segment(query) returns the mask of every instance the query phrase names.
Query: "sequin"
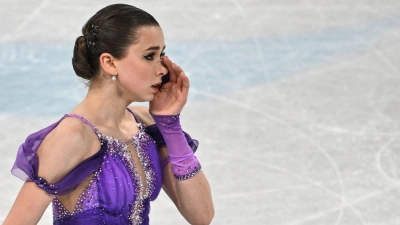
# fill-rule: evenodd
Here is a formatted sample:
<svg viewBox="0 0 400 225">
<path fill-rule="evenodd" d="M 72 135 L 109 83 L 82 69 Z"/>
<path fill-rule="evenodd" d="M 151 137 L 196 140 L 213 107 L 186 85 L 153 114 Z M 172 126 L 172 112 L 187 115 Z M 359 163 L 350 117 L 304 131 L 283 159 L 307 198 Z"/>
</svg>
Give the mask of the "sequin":
<svg viewBox="0 0 400 225">
<path fill-rule="evenodd" d="M 53 199 L 54 225 L 69 224 L 83 225 L 94 224 L 149 224 L 150 202 L 156 199 L 161 189 L 162 183 L 162 169 L 156 145 L 164 144 L 161 133 L 155 124 L 145 128 L 143 124 L 134 116 L 138 124 L 139 131 L 137 135 L 126 142 L 120 141 L 111 137 L 104 136 L 89 122 L 81 116 L 73 114 L 67 114 L 58 121 L 28 136 L 25 142 L 19 147 L 17 157 L 12 169 L 13 174 L 25 181 L 31 181 L 48 193 L 57 196 Z M 43 140 L 66 117 L 75 117 L 81 120 L 92 128 L 99 138 L 100 148 L 98 152 L 83 161 L 73 169 L 62 179 L 56 183 L 48 183 L 44 178 L 38 177 L 37 173 L 39 165 L 39 160 L 36 153 Z M 76 193 L 76 201 L 72 208 L 69 212 L 60 201 L 63 197 L 58 197 L 72 192 L 81 185 L 83 181 L 88 182 L 82 193 Z M 195 175 L 200 169 L 200 165 L 194 165 L 190 163 L 179 168 L 189 174 L 177 179 L 185 179 Z M 185 133 L 186 138 L 193 151 L 197 150 L 198 142 Z M 174 117 L 170 122 L 174 122 L 179 117 Z"/>
<path fill-rule="evenodd" d="M 148 156 L 146 149 L 152 144 L 154 145 L 154 142 L 149 135 L 145 133 L 143 125 L 139 125 L 139 131 L 138 135 L 131 139 L 125 142 L 119 140 L 108 136 L 103 135 L 101 138 L 105 140 L 108 144 L 111 154 L 115 154 L 119 156 L 122 160 L 131 173 L 134 178 L 135 186 L 135 190 L 133 194 L 136 196 L 136 200 L 133 204 L 131 211 L 131 215 L 129 217 L 131 224 L 142 224 L 142 213 L 144 209 L 144 202 L 152 193 L 154 189 L 155 185 L 155 172 L 151 166 L 149 154 Z M 146 190 L 141 182 L 141 177 L 139 172 L 132 159 L 131 151 L 129 151 L 128 144 L 132 144 L 134 149 L 136 152 L 145 174 Z"/>
<path fill-rule="evenodd" d="M 107 150 L 103 158 L 103 164 L 95 173 L 83 192 L 80 195 L 73 211 L 69 212 L 59 200 L 58 198 L 54 198 L 53 203 L 53 209 L 54 221 L 59 221 L 76 216 L 86 211 L 96 208 L 104 212 L 104 208 L 99 207 L 101 200 L 99 197 L 99 189 L 98 184 L 100 181 L 101 174 L 105 172 L 104 169 L 111 163 L 110 160 L 117 162 L 122 162 L 132 178 L 133 183 L 127 181 L 127 185 L 133 187 L 133 192 L 124 194 L 134 196 L 133 201 L 126 206 L 128 207 L 122 207 L 121 211 L 129 210 L 129 215 L 124 220 L 122 212 L 115 215 L 107 214 L 110 218 L 114 216 L 117 222 L 121 217 L 125 224 L 142 224 L 144 220 L 144 214 L 144 210 L 149 207 L 149 201 L 152 194 L 155 190 L 156 184 L 156 172 L 152 165 L 152 159 L 148 153 L 149 149 L 155 150 L 156 146 L 153 139 L 145 132 L 145 128 L 143 124 L 138 122 L 139 131 L 137 135 L 126 141 L 121 141 L 112 137 L 101 134 L 94 126 L 91 126 L 97 134 L 102 144 L 107 146 Z M 133 160 L 130 149 L 128 145 L 132 146 L 133 151 L 137 156 L 143 170 L 143 174 L 139 173 L 138 169 Z M 120 187 L 124 185 L 118 182 L 125 179 L 121 179 L 117 176 L 113 176 L 115 184 Z M 44 179 L 38 179 L 38 185 L 48 185 Z M 116 191 L 115 187 L 108 187 L 109 191 Z M 102 212 L 97 215 L 103 218 L 105 216 Z M 115 168 L 109 170 L 111 174 Z M 159 193 L 160 183 L 157 188 Z M 108 204 L 113 204 L 109 199 Z M 93 212 L 95 215 L 98 211 Z M 144 179 L 145 185 L 142 182 Z"/>
<path fill-rule="evenodd" d="M 57 197 L 54 198 L 53 203 L 53 216 L 54 220 L 57 220 L 76 215 L 90 209 L 95 208 L 99 206 L 99 199 L 97 185 L 97 176 L 98 172 L 95 172 L 93 177 L 92 179 L 81 194 L 78 199 L 74 209 L 73 212 L 70 213 L 58 199 Z"/>
<path fill-rule="evenodd" d="M 175 178 L 180 181 L 188 179 L 196 175 L 201 169 L 201 165 L 200 164 L 196 164 L 198 165 L 191 167 L 193 166 L 189 166 L 186 171 L 186 174 L 182 175 L 178 175 L 174 174 Z"/>
</svg>

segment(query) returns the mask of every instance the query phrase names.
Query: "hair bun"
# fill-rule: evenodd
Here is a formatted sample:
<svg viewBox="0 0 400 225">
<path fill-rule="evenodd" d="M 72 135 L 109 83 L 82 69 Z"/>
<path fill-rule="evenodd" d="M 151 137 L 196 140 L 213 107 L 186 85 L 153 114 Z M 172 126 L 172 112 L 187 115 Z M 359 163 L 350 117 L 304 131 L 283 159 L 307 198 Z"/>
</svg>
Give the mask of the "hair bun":
<svg viewBox="0 0 400 225">
<path fill-rule="evenodd" d="M 140 27 L 147 26 L 160 26 L 154 17 L 142 10 L 133 6 L 125 4 L 113 4 L 115 5 L 110 5 L 98 11 L 95 15 L 90 18 L 82 28 L 82 36 L 79 36 L 76 40 L 73 55 L 72 62 L 75 73 L 80 77 L 88 80 L 92 80 L 99 73 L 101 68 L 99 58 L 102 53 L 108 53 L 117 59 L 123 58 L 127 53 L 127 48 L 137 40 L 137 31 Z"/>
<path fill-rule="evenodd" d="M 90 64 L 88 58 L 88 50 L 86 40 L 84 36 L 79 36 L 76 40 L 74 48 L 73 56 L 72 61 L 73 68 L 76 74 L 80 77 L 89 80 L 94 76 L 93 71 L 90 66 Z"/>
</svg>

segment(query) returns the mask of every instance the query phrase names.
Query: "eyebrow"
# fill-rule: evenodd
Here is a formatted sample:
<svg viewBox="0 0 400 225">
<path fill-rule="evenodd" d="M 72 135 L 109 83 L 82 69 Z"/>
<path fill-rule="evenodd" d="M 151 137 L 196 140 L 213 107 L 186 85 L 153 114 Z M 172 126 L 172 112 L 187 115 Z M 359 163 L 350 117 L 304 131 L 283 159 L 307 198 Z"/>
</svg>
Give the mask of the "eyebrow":
<svg viewBox="0 0 400 225">
<path fill-rule="evenodd" d="M 152 46 L 147 49 L 145 51 L 155 50 L 159 50 L 161 48 L 158 46 Z M 165 45 L 163 48 L 163 51 L 166 47 Z"/>
</svg>

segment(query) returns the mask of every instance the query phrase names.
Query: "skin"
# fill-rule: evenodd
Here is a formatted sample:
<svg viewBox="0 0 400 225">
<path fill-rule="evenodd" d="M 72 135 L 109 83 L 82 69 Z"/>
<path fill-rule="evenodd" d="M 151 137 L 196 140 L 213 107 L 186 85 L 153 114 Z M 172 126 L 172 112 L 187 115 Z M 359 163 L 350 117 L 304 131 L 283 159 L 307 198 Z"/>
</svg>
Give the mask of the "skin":
<svg viewBox="0 0 400 225">
<path fill-rule="evenodd" d="M 134 118 L 126 109 L 132 102 L 143 101 L 150 101 L 149 107 L 130 107 L 146 125 L 155 124 L 148 111 L 158 115 L 175 115 L 180 113 L 186 103 L 190 85 L 187 77 L 181 68 L 175 64 L 166 56 L 162 57 L 165 46 L 163 33 L 160 27 L 154 26 L 138 28 L 138 41 L 127 48 L 127 55 L 120 60 L 107 53 L 103 53 L 100 57 L 101 71 L 91 83 L 86 98 L 71 112 L 80 115 L 87 119 L 98 128 L 101 133 L 123 140 L 133 137 L 138 131 Z M 65 118 L 53 131 L 48 134 L 40 146 L 37 153 L 40 160 L 38 176 L 45 178 L 50 184 L 60 180 L 81 162 L 97 152 L 100 148 L 99 140 L 89 126 L 74 118 Z M 190 179 L 178 182 L 172 174 L 172 166 L 169 162 L 164 168 L 163 175 L 163 189 L 175 204 L 185 219 L 191 224 L 209 224 L 214 216 L 214 210 L 210 187 L 205 175 L 202 171 Z M 22 187 L 10 211 L 3 224 L 37 224 L 47 207 L 54 197 L 36 186 L 33 182 L 26 182 Z M 77 187 L 72 193 L 58 197 L 67 209 L 73 209 L 76 200 L 87 184 L 90 177 Z M 160 91 L 152 85 L 160 84 L 162 76 L 168 72 L 170 73 L 170 80 Z M 168 158 L 168 150 L 166 146 L 160 146 L 160 159 Z M 112 76 L 117 76 L 116 81 L 111 80 Z"/>
</svg>

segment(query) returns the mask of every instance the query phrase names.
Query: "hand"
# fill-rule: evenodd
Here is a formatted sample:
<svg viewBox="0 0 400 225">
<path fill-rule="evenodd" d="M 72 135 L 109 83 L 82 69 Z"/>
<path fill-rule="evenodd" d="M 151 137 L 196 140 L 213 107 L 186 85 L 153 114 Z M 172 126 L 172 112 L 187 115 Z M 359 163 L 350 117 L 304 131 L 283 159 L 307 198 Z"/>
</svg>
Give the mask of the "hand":
<svg viewBox="0 0 400 225">
<path fill-rule="evenodd" d="M 165 83 L 155 95 L 154 99 L 150 103 L 149 109 L 152 114 L 159 115 L 173 115 L 180 114 L 183 108 L 187 101 L 187 98 L 190 85 L 189 80 L 181 68 L 174 63 L 165 55 L 162 59 L 162 63 L 166 66 L 169 73 L 170 78 L 169 82 Z"/>
</svg>

